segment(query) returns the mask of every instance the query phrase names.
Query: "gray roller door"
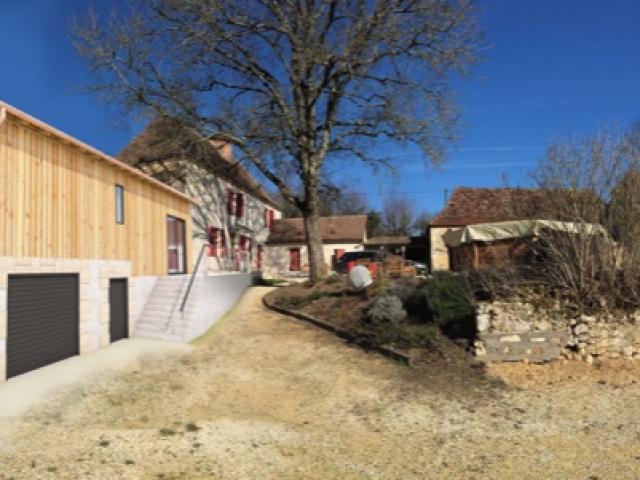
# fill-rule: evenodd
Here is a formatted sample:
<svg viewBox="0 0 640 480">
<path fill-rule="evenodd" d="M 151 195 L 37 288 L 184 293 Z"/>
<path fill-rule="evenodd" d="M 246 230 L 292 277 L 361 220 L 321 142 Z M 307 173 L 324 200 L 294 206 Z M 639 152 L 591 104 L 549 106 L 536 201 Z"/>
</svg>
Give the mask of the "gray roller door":
<svg viewBox="0 0 640 480">
<path fill-rule="evenodd" d="M 79 324 L 78 305 L 78 274 L 30 274 L 28 275 L 8 275 L 8 302 L 7 306 L 8 324 L 7 347 L 7 377 L 12 377 L 79 354 L 78 337 Z"/>
</svg>

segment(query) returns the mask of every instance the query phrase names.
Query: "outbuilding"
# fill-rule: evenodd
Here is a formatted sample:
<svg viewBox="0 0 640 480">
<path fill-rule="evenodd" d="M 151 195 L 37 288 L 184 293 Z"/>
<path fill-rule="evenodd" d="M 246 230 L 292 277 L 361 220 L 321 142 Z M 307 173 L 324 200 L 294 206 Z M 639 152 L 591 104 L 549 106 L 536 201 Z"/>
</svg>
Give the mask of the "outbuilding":
<svg viewBox="0 0 640 480">
<path fill-rule="evenodd" d="M 158 278 L 189 273 L 191 246 L 191 200 L 186 195 L 46 124 L 5 103 L 0 102 L 0 381 L 69 357 L 94 351 L 112 342 L 129 336 Z"/>
</svg>

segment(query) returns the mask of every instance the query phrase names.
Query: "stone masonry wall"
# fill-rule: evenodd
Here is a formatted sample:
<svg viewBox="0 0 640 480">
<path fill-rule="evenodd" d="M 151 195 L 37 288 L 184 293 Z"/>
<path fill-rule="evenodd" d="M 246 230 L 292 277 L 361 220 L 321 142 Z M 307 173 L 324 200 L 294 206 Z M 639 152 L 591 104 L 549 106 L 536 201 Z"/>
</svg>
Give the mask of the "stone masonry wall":
<svg viewBox="0 0 640 480">
<path fill-rule="evenodd" d="M 79 351 L 81 355 L 97 350 L 110 344 L 109 323 L 109 278 L 129 278 L 131 273 L 131 265 L 129 261 L 28 258 L 0 257 L 0 382 L 5 380 L 6 370 L 6 346 L 8 325 L 7 318 L 7 298 L 8 274 L 35 273 L 77 273 L 79 277 Z M 133 327 L 133 322 L 129 324 L 130 332 Z M 135 299 L 131 299 L 133 304 L 135 310 Z"/>
<path fill-rule="evenodd" d="M 640 358 L 640 314 L 629 318 L 617 318 L 610 315 L 597 317 L 584 315 L 568 318 L 560 312 L 558 308 L 545 309 L 536 304 L 522 301 L 510 302 L 482 302 L 477 307 L 476 315 L 477 337 L 475 344 L 475 354 L 487 361 L 515 361 L 519 360 L 540 361 L 547 361 L 562 357 L 575 360 L 583 360 L 590 363 L 597 358 Z"/>
</svg>

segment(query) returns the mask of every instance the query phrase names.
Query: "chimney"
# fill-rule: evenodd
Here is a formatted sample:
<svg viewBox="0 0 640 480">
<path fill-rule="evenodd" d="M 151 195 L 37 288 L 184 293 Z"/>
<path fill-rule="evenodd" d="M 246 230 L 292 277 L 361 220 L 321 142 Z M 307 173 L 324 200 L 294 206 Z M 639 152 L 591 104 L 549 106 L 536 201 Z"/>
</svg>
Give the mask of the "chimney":
<svg viewBox="0 0 640 480">
<path fill-rule="evenodd" d="M 217 140 L 212 140 L 212 144 L 217 150 L 219 155 L 224 159 L 230 162 L 233 160 L 233 149 L 231 144 L 229 143 Z"/>
</svg>

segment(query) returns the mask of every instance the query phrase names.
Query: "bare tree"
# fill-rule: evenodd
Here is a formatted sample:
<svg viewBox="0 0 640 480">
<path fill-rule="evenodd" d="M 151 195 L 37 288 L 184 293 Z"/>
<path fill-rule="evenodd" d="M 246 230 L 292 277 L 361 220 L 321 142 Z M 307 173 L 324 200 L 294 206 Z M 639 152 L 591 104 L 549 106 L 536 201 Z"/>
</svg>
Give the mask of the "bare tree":
<svg viewBox="0 0 640 480">
<path fill-rule="evenodd" d="M 345 215 L 366 214 L 370 209 L 367 199 L 365 195 L 347 186 L 342 187 L 338 186 L 328 186 L 320 190 L 321 203 L 320 208 L 322 215 Z"/>
<path fill-rule="evenodd" d="M 372 154 L 383 139 L 418 145 L 430 161 L 439 162 L 449 142 L 455 138 L 458 112 L 447 85 L 453 73 L 466 73 L 467 67 L 477 59 L 478 35 L 472 0 L 284 0 L 134 0 L 129 14 L 114 14 L 104 21 L 91 12 L 87 20 L 73 27 L 76 49 L 89 63 L 96 77 L 93 90 L 133 111 L 176 119 L 203 137 L 233 144 L 243 160 L 250 162 L 304 215 L 312 282 L 322 274 L 324 262 L 317 220 L 320 214 L 318 189 L 325 161 L 364 161 L 376 168 L 389 162 Z M 291 173 L 298 179 L 298 190 L 283 180 Z"/>
<path fill-rule="evenodd" d="M 538 210 L 554 211 L 555 219 L 573 222 L 573 233 L 549 231 L 542 234 L 536 247 L 544 261 L 538 268 L 548 283 L 566 293 L 580 309 L 638 308 L 640 304 L 640 149 L 634 141 L 634 129 L 624 134 L 605 128 L 598 133 L 582 138 L 565 139 L 550 146 L 534 177 L 544 194 L 537 206 Z"/>
<path fill-rule="evenodd" d="M 419 235 L 426 235 L 427 229 L 430 223 L 433 218 L 432 214 L 425 210 L 424 210 L 416 215 L 412 227 L 412 233 Z"/>
<path fill-rule="evenodd" d="M 409 235 L 413 229 L 416 218 L 414 204 L 406 197 L 394 194 L 384 199 L 381 215 L 382 225 L 382 229 L 386 235 Z"/>
<path fill-rule="evenodd" d="M 318 210 L 320 216 L 334 216 L 345 215 L 366 214 L 370 209 L 367 199 L 363 194 L 348 187 L 341 187 L 333 185 L 324 185 L 318 188 L 319 204 Z M 290 203 L 277 191 L 274 196 L 277 200 L 282 209 L 284 217 L 288 218 L 295 217 L 299 217 L 303 214 L 295 204 Z"/>
</svg>

